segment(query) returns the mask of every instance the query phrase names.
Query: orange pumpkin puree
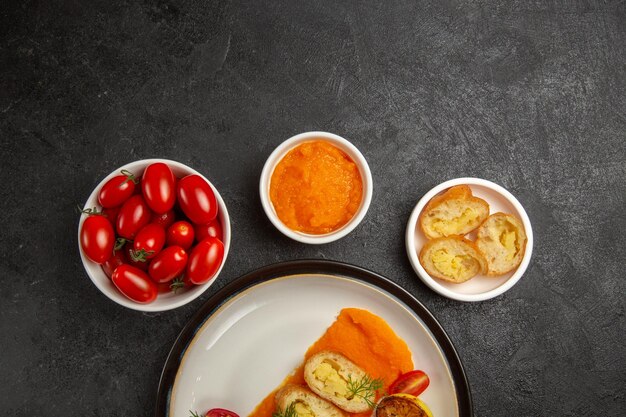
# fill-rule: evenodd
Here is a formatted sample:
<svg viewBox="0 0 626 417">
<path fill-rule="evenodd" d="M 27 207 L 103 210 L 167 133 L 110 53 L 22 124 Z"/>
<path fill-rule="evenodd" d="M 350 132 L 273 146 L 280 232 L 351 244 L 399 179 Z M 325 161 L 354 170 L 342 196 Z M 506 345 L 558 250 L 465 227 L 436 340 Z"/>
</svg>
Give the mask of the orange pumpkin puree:
<svg viewBox="0 0 626 417">
<path fill-rule="evenodd" d="M 279 218 L 286 226 L 293 230 L 311 234 L 324 234 L 337 230 L 350 221 L 359 208 L 362 199 L 363 187 L 361 176 L 358 168 L 354 161 L 340 149 L 326 141 L 317 140 L 303 143 L 290 151 L 279 162 L 273 172 L 270 184 L 270 199 Z"/>
<path fill-rule="evenodd" d="M 327 329 L 326 333 L 307 350 L 302 364 L 259 404 L 249 417 L 271 417 L 275 409 L 275 395 L 279 389 L 288 384 L 297 384 L 306 386 L 303 373 L 304 363 L 309 357 L 322 350 L 332 350 L 342 354 L 366 371 L 373 379 L 382 378 L 384 383 L 383 392 L 402 374 L 414 370 L 411 354 L 405 342 L 399 338 L 383 319 L 365 310 L 353 308 L 346 308 L 341 311 L 336 321 Z M 363 417 L 371 417 L 371 412 L 351 414 L 346 412 L 346 416 Z"/>
</svg>

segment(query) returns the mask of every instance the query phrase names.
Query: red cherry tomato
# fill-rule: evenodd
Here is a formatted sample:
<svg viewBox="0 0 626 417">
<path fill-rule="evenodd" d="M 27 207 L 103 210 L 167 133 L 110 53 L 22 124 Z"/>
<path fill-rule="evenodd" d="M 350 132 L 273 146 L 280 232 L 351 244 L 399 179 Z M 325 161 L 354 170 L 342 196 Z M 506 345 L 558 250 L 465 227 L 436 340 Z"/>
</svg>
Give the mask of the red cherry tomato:
<svg viewBox="0 0 626 417">
<path fill-rule="evenodd" d="M 82 248 L 85 255 L 92 261 L 99 264 L 103 263 L 113 255 L 113 248 L 115 241 L 115 234 L 112 225 L 104 216 L 98 215 L 93 215 L 86 218 L 82 225 L 80 239 Z"/>
<path fill-rule="evenodd" d="M 132 300 L 141 303 L 150 303 L 156 299 L 158 291 L 156 284 L 152 282 L 145 272 L 132 266 L 124 264 L 116 268 L 111 278 L 116 287 L 127 297 Z"/>
<path fill-rule="evenodd" d="M 141 229 L 137 234 L 133 243 L 134 255 L 136 257 L 142 256 L 146 259 L 152 259 L 159 253 L 165 244 L 166 238 L 165 231 L 159 225 L 153 224 L 148 224 Z"/>
<path fill-rule="evenodd" d="M 160 252 L 151 262 L 148 269 L 148 273 L 153 280 L 158 283 L 163 283 L 168 282 L 179 276 L 184 272 L 186 264 L 187 264 L 188 256 L 184 249 L 178 246 L 169 246 Z"/>
<path fill-rule="evenodd" d="M 99 193 L 98 198 L 99 203 L 104 208 L 108 208 L 120 206 L 122 204 L 133 194 L 135 187 L 134 177 L 128 172 L 123 171 L 124 175 L 115 176 L 104 184 Z"/>
<path fill-rule="evenodd" d="M 219 408 L 215 408 L 210 410 L 206 413 L 205 417 L 239 417 L 238 414 L 228 410 Z"/>
<path fill-rule="evenodd" d="M 168 283 L 170 291 L 176 294 L 177 292 L 189 287 L 193 286 L 193 284 L 187 283 L 184 279 L 184 278 L 180 279 L 178 278 Z"/>
<path fill-rule="evenodd" d="M 141 185 L 142 181 L 142 177 L 139 177 L 135 179 L 135 183 L 136 183 L 135 189 L 133 193 L 133 195 L 142 195 L 142 187 Z"/>
<path fill-rule="evenodd" d="M 420 370 L 414 370 L 401 375 L 391 385 L 388 390 L 389 394 L 403 393 L 415 396 L 419 396 L 429 385 L 429 379 L 426 373 Z"/>
<path fill-rule="evenodd" d="M 141 185 L 144 198 L 149 207 L 156 213 L 165 213 L 173 208 L 176 200 L 175 184 L 176 180 L 174 175 L 169 166 L 163 163 L 153 163 L 147 167 L 143 174 Z"/>
<path fill-rule="evenodd" d="M 223 231 L 220 223 L 217 218 L 211 222 L 205 225 L 195 225 L 194 229 L 196 241 L 201 241 L 210 236 L 215 237 L 222 241 L 223 241 Z"/>
<path fill-rule="evenodd" d="M 185 278 L 191 283 L 197 285 L 203 284 L 212 279 L 222 263 L 224 255 L 224 245 L 219 239 L 212 237 L 208 237 L 196 245 L 191 252 L 187 265 Z"/>
<path fill-rule="evenodd" d="M 113 256 L 112 256 L 106 261 L 102 264 L 102 268 L 105 274 L 111 279 L 113 273 L 117 267 L 123 264 L 128 263 L 125 255 L 123 250 L 118 250 L 113 252 Z"/>
<path fill-rule="evenodd" d="M 141 196 L 142 195 L 134 195 L 127 200 L 122 206 L 117 218 L 116 225 L 117 234 L 122 237 L 128 239 L 133 239 L 140 229 L 149 223 L 152 214 L 148 206 Z"/>
<path fill-rule="evenodd" d="M 117 206 L 118 207 L 104 208 L 102 209 L 102 213 L 106 218 L 112 225 L 114 227 L 115 227 L 117 218 L 118 215 L 121 207 Z"/>
<path fill-rule="evenodd" d="M 188 250 L 192 245 L 194 241 L 195 232 L 193 226 L 189 223 L 185 221 L 179 221 L 170 226 L 167 230 L 167 246 L 179 246 L 186 250 Z"/>
<path fill-rule="evenodd" d="M 160 226 L 165 230 L 171 226 L 176 220 L 176 216 L 174 210 L 170 210 L 161 214 L 153 213 L 150 223 L 156 224 Z"/>
<path fill-rule="evenodd" d="M 126 263 L 139 269 L 143 271 L 148 271 L 149 261 L 144 258 L 141 260 L 134 260 L 133 258 L 135 255 L 134 246 L 133 242 L 127 242 L 123 249 L 124 254 L 126 258 Z"/>
<path fill-rule="evenodd" d="M 195 286 L 195 284 L 190 281 L 188 276 L 185 274 L 183 277 L 182 284 L 182 288 L 186 288 Z"/>
<path fill-rule="evenodd" d="M 188 175 L 180 180 L 177 186 L 178 203 L 186 216 L 195 224 L 207 224 L 215 219 L 218 211 L 217 201 L 212 189 L 206 181 L 198 175 Z"/>
<path fill-rule="evenodd" d="M 170 287 L 170 283 L 159 283 L 161 284 L 157 284 L 158 293 L 161 294 L 166 294 L 171 292 L 172 290 Z"/>
</svg>

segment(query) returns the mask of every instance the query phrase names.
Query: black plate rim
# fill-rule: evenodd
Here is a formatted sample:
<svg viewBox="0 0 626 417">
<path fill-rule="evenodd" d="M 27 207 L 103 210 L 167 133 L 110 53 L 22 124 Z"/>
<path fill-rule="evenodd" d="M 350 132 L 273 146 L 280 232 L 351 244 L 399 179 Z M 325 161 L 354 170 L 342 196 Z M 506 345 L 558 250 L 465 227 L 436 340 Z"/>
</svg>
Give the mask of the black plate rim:
<svg viewBox="0 0 626 417">
<path fill-rule="evenodd" d="M 346 263 L 328 260 L 305 259 L 275 263 L 249 272 L 226 285 L 207 300 L 185 325 L 171 348 L 162 371 L 157 392 L 154 417 L 168 417 L 170 396 L 183 355 L 198 329 L 220 306 L 237 294 L 257 284 L 287 275 L 306 274 L 324 274 L 344 276 L 350 278 L 356 278 L 379 287 L 396 297 L 408 306 L 426 325 L 440 346 L 447 361 L 457 392 L 457 404 L 460 416 L 474 416 L 472 398 L 467 377 L 459 356 L 451 340 L 441 325 L 424 305 L 406 290 L 386 277 L 364 268 Z"/>
</svg>

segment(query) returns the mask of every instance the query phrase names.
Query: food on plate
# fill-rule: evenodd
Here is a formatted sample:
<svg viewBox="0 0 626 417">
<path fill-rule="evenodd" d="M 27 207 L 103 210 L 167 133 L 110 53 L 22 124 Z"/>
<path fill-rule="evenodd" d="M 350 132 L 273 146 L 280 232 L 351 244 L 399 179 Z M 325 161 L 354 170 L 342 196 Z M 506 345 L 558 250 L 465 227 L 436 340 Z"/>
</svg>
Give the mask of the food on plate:
<svg viewBox="0 0 626 417">
<path fill-rule="evenodd" d="M 345 152 L 327 141 L 315 140 L 300 144 L 286 154 L 275 167 L 271 177 L 269 193 L 270 199 L 278 217 L 286 226 L 295 231 L 317 235 L 333 232 L 348 223 L 359 209 L 363 196 L 363 182 L 357 165 Z"/>
<path fill-rule="evenodd" d="M 177 189 L 178 202 L 182 211 L 194 224 L 208 224 L 216 218 L 218 210 L 217 201 L 213 191 L 210 186 L 203 178 L 198 175 L 193 174 L 183 178 L 178 182 Z"/>
<path fill-rule="evenodd" d="M 80 235 L 81 246 L 87 258 L 96 263 L 102 264 L 108 260 L 112 255 L 115 242 L 115 234 L 112 225 L 105 217 L 100 214 L 91 214 L 83 223 Z"/>
<path fill-rule="evenodd" d="M 104 184 L 98 195 L 98 203 L 104 208 L 118 207 L 134 194 L 135 188 L 136 180 L 132 173 L 122 170 L 122 175 L 115 176 Z"/>
<path fill-rule="evenodd" d="M 455 235 L 465 235 L 478 227 L 489 216 L 489 206 L 487 202 L 480 198 L 473 196 L 470 187 L 466 185 L 460 185 L 452 187 L 440 195 L 433 197 L 427 204 L 420 214 L 419 219 L 420 227 L 425 235 L 430 239 Z"/>
<path fill-rule="evenodd" d="M 455 283 L 462 283 L 479 274 L 484 274 L 492 276 L 505 274 L 517 268 L 520 264 L 524 255 L 527 238 L 522 222 L 513 215 L 502 213 L 489 214 L 489 206 L 487 202 L 474 196 L 468 185 L 459 185 L 450 188 L 443 193 L 431 199 L 419 215 L 420 229 L 429 240 L 420 250 L 419 261 L 429 275 L 435 278 Z M 475 231 L 476 240 L 468 240 L 464 235 Z M 473 238 L 474 232 L 467 237 Z"/>
<path fill-rule="evenodd" d="M 275 397 L 276 405 L 276 411 L 272 417 L 345 417 L 344 413 L 338 408 L 330 402 L 317 396 L 307 388 L 297 385 L 287 385 L 278 392 Z"/>
<path fill-rule="evenodd" d="M 140 303 L 151 303 L 165 287 L 175 292 L 181 288 L 204 284 L 214 278 L 224 260 L 223 230 L 218 217 L 218 203 L 211 186 L 200 175 L 189 175 L 178 181 L 167 164 L 154 163 L 147 166 L 139 179 L 126 170 L 106 182 L 98 192 L 99 201 L 108 206 L 101 209 L 97 207 L 81 210 L 87 217 L 81 226 L 79 238 L 81 250 L 90 261 L 100 264 L 105 275 L 111 279 L 120 292 L 130 299 Z M 182 213 L 176 213 L 173 206 L 178 202 Z"/>
<path fill-rule="evenodd" d="M 148 224 L 138 232 L 133 242 L 133 249 L 132 256 L 134 260 L 138 260 L 139 258 L 150 259 L 154 258 L 161 250 L 165 244 L 166 238 L 165 232 L 161 226 L 153 224 Z"/>
<path fill-rule="evenodd" d="M 183 221 L 178 221 L 170 226 L 167 230 L 167 244 L 170 246 L 179 246 L 186 250 L 187 250 L 193 245 L 195 234 L 193 226 L 189 222 Z"/>
<path fill-rule="evenodd" d="M 524 227 L 519 219 L 509 214 L 499 213 L 495 213 L 488 218 L 478 229 L 476 243 L 477 246 L 486 259 L 488 268 L 487 275 L 500 275 L 511 271 L 519 266 L 522 260 L 525 250 L 527 239 Z"/>
<path fill-rule="evenodd" d="M 198 285 L 204 284 L 213 277 L 221 265 L 224 255 L 224 245 L 219 239 L 212 237 L 207 237 L 196 245 L 190 253 L 186 269 L 185 278 L 193 284 Z"/>
<path fill-rule="evenodd" d="M 219 408 L 215 408 L 210 410 L 205 414 L 204 413 L 204 417 L 239 417 L 237 414 L 231 411 L 225 409 Z M 189 412 L 191 413 L 191 417 L 200 417 L 200 415 L 196 412 Z"/>
<path fill-rule="evenodd" d="M 166 163 L 152 163 L 144 171 L 141 181 L 142 194 L 146 202 L 152 211 L 158 214 L 166 213 L 173 208 L 176 200 L 175 177 L 172 171 Z"/>
<path fill-rule="evenodd" d="M 407 394 L 392 394 L 381 399 L 376 408 L 373 417 L 433 417 L 432 413 L 424 402 L 414 396 Z"/>
<path fill-rule="evenodd" d="M 418 396 L 423 392 L 424 392 L 429 385 L 430 381 L 428 375 L 424 372 L 420 370 L 413 370 L 398 377 L 398 379 L 389 387 L 388 392 L 390 394 L 394 394 L 403 393 Z"/>
<path fill-rule="evenodd" d="M 355 364 L 374 380 L 382 380 L 381 392 L 388 388 L 399 376 L 414 369 L 411 353 L 407 345 L 382 318 L 365 310 L 354 308 L 344 308 L 339 314 L 337 318 L 320 338 L 310 346 L 304 356 L 304 362 L 318 353 L 324 351 L 331 351 L 339 353 Z M 303 363 L 290 374 L 277 389 L 273 390 L 257 407 L 249 417 L 271 417 L 275 409 L 274 395 L 283 387 L 290 384 L 306 386 Z M 350 414 L 359 417 L 370 417 L 371 412 L 369 408 L 367 412 Z"/>
<path fill-rule="evenodd" d="M 124 264 L 116 268 L 111 277 L 113 283 L 125 296 L 134 301 L 140 303 L 150 303 L 156 299 L 158 292 L 157 286 L 148 276 L 144 271 L 132 266 Z"/>
<path fill-rule="evenodd" d="M 116 224 L 116 231 L 119 236 L 130 240 L 134 239 L 139 230 L 148 224 L 153 214 L 141 195 L 133 195 L 122 205 L 118 214 Z"/>
<path fill-rule="evenodd" d="M 473 242 L 461 236 L 451 236 L 438 238 L 427 241 L 420 252 L 419 257 L 420 262 L 424 268 L 431 276 L 454 283 L 462 283 L 481 273 L 486 272 L 487 268 L 487 264 L 482 254 Z"/>
<path fill-rule="evenodd" d="M 365 412 L 372 408 L 376 393 L 382 386 L 382 380 L 372 379 L 365 371 L 341 354 L 333 351 L 321 351 L 309 358 L 304 364 L 304 379 L 311 390 L 319 396 L 331 402 L 343 410 L 352 413 Z"/>
</svg>

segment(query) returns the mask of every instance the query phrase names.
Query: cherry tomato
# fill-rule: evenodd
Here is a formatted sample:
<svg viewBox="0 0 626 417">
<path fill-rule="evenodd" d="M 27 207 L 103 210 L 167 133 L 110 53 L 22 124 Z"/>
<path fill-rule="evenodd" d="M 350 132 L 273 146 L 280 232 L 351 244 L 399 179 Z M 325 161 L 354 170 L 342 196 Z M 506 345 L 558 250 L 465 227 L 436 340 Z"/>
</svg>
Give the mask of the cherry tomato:
<svg viewBox="0 0 626 417">
<path fill-rule="evenodd" d="M 141 185 L 142 181 L 142 177 L 139 177 L 135 179 L 135 183 L 137 184 L 133 193 L 133 195 L 142 195 L 142 189 Z"/>
<path fill-rule="evenodd" d="M 169 166 L 163 163 L 153 163 L 147 167 L 143 174 L 141 185 L 144 198 L 149 207 L 155 212 L 160 214 L 171 210 L 174 206 L 176 199 L 175 183 L 176 179 Z"/>
<path fill-rule="evenodd" d="M 210 410 L 206 413 L 205 417 L 239 417 L 238 414 L 228 410 L 219 408 L 215 408 Z"/>
<path fill-rule="evenodd" d="M 103 263 L 112 256 L 115 239 L 115 234 L 112 225 L 104 216 L 98 215 L 93 215 L 86 218 L 82 225 L 80 239 L 82 249 L 86 256 L 92 261 L 99 264 Z"/>
<path fill-rule="evenodd" d="M 164 245 L 166 240 L 166 234 L 161 226 L 154 224 L 148 224 L 139 231 L 136 236 L 133 243 L 134 257 L 143 257 L 146 259 L 152 259 L 160 252 Z"/>
<path fill-rule="evenodd" d="M 195 286 L 195 284 L 190 281 L 188 276 L 185 274 L 183 277 L 182 284 L 182 288 L 186 288 Z"/>
<path fill-rule="evenodd" d="M 148 271 L 149 261 L 142 257 L 143 260 L 134 260 L 133 258 L 135 255 L 134 246 L 133 242 L 127 242 L 123 249 L 126 259 L 126 263 L 139 269 L 143 271 Z"/>
<path fill-rule="evenodd" d="M 193 284 L 186 283 L 183 278 L 177 278 L 167 284 L 169 284 L 170 291 L 176 294 L 179 291 L 184 289 L 184 288 L 192 286 Z"/>
<path fill-rule="evenodd" d="M 178 203 L 186 216 L 195 224 L 207 224 L 215 219 L 218 211 L 217 201 L 212 189 L 206 181 L 198 175 L 188 175 L 180 180 L 177 186 Z"/>
<path fill-rule="evenodd" d="M 104 208 L 102 209 L 102 213 L 112 225 L 114 227 L 115 227 L 117 218 L 118 215 L 120 210 L 120 206 L 116 206 L 118 207 Z"/>
<path fill-rule="evenodd" d="M 220 223 L 217 218 L 211 222 L 205 225 L 195 225 L 194 229 L 196 241 L 201 241 L 210 236 L 215 237 L 222 241 L 223 241 L 223 231 Z"/>
<path fill-rule="evenodd" d="M 126 171 L 122 171 L 124 175 L 115 176 L 104 184 L 99 193 L 98 198 L 100 205 L 104 208 L 116 207 L 122 205 L 134 192 L 135 188 L 135 184 L 133 175 Z"/>
<path fill-rule="evenodd" d="M 110 278 L 117 267 L 123 264 L 128 263 L 125 255 L 123 250 L 118 250 L 113 252 L 113 255 L 106 261 L 102 264 L 102 268 L 106 275 Z"/>
<path fill-rule="evenodd" d="M 224 245 L 219 239 L 212 237 L 208 237 L 197 244 L 191 252 L 187 265 L 185 278 L 193 284 L 198 285 L 203 284 L 212 279 L 221 265 L 224 255 Z"/>
<path fill-rule="evenodd" d="M 159 283 L 161 284 L 157 284 L 158 293 L 161 294 L 166 294 L 171 292 L 172 290 L 169 283 Z"/>
<path fill-rule="evenodd" d="M 404 393 L 418 397 L 429 385 L 429 379 L 426 373 L 420 370 L 414 370 L 401 375 L 392 384 L 388 389 L 389 394 Z"/>
<path fill-rule="evenodd" d="M 188 250 L 192 245 L 194 241 L 194 236 L 195 234 L 193 226 L 189 223 L 185 221 L 179 221 L 170 226 L 167 230 L 167 246 L 179 246 L 186 250 Z"/>
<path fill-rule="evenodd" d="M 122 206 L 118 215 L 116 223 L 116 229 L 119 236 L 128 239 L 133 239 L 139 230 L 149 223 L 151 216 L 151 212 L 148 206 L 141 196 L 142 195 L 134 195 L 127 200 Z"/>
<path fill-rule="evenodd" d="M 173 209 L 161 214 L 153 213 L 150 223 L 156 224 L 160 226 L 165 230 L 169 227 L 174 223 L 176 219 L 176 215 Z"/>
<path fill-rule="evenodd" d="M 127 297 L 132 300 L 141 303 L 150 303 L 156 299 L 158 292 L 157 286 L 148 276 L 144 271 L 129 265 L 125 264 L 116 268 L 111 278 L 116 287 Z"/>
<path fill-rule="evenodd" d="M 162 283 L 169 282 L 183 273 L 188 260 L 188 256 L 184 249 L 178 246 L 169 246 L 159 253 L 151 262 L 148 269 L 148 273 L 153 280 L 158 283 Z"/>
</svg>

